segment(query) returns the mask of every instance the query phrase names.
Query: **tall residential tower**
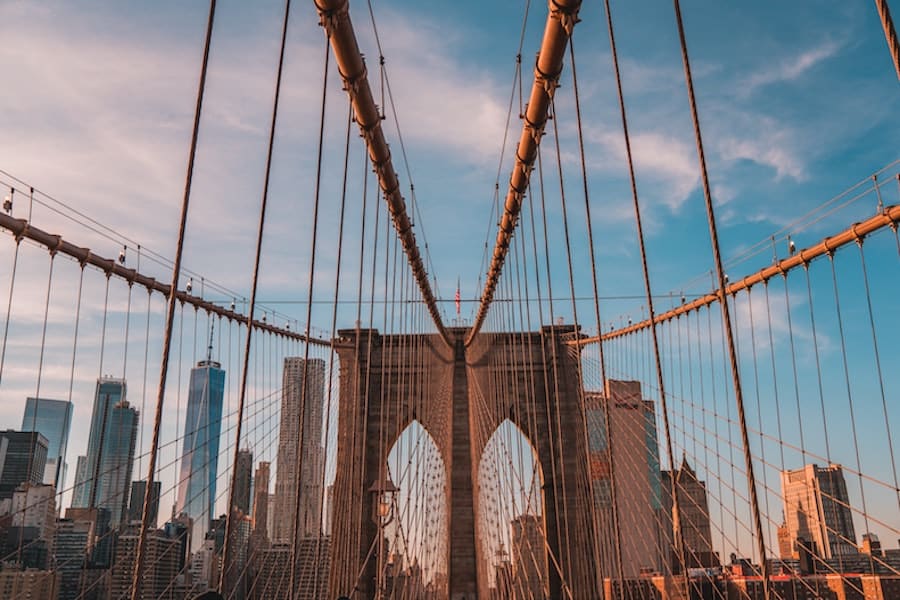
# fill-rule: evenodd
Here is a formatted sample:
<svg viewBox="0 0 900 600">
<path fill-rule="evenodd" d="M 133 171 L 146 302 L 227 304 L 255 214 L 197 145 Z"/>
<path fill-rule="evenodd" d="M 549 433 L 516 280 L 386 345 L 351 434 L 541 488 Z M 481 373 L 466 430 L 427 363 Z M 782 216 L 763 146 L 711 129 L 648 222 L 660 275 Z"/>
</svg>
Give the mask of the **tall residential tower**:
<svg viewBox="0 0 900 600">
<path fill-rule="evenodd" d="M 325 374 L 325 360 L 312 358 L 307 361 L 300 357 L 286 357 L 284 362 L 281 419 L 275 491 L 274 530 L 269 532 L 275 542 L 291 541 L 298 487 L 297 470 L 301 462 L 298 456 L 298 447 L 300 443 L 301 423 L 303 428 L 302 453 L 302 471 L 299 478 L 300 492 L 300 507 L 299 536 L 314 536 L 320 532 L 322 519 L 322 470 L 324 466 L 324 452 L 321 445 L 322 433 L 322 420 Z M 301 417 L 301 402 L 304 406 Z"/>
<path fill-rule="evenodd" d="M 673 569 L 680 569 L 679 559 L 677 553 L 677 543 L 684 542 L 684 558 L 687 568 L 713 567 L 719 564 L 718 556 L 713 551 L 707 488 L 690 465 L 685 454 L 680 469 L 674 472 L 675 486 L 678 500 L 680 533 L 675 529 L 674 506 L 672 495 L 672 483 L 673 471 L 662 471 L 662 513 L 661 524 L 666 549 L 671 550 L 670 556 L 666 556 Z"/>
</svg>

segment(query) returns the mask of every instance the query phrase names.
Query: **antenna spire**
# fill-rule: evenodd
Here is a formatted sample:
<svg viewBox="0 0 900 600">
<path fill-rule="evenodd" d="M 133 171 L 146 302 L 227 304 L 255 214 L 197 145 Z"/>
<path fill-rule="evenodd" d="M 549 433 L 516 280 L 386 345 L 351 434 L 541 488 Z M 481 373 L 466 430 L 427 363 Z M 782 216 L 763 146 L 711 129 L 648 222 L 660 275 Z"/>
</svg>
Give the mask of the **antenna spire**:
<svg viewBox="0 0 900 600">
<path fill-rule="evenodd" d="M 208 349 L 207 362 L 211 362 L 211 355 L 213 347 L 213 343 L 214 327 L 215 321 L 211 320 L 210 335 Z"/>
</svg>

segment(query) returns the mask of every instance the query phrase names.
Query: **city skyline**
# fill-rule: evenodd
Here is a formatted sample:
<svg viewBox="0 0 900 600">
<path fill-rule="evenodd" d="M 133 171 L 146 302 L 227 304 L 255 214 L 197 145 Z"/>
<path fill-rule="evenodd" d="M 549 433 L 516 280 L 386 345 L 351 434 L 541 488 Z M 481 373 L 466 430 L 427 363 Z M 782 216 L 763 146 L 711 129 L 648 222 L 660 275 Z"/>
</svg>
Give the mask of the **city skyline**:
<svg viewBox="0 0 900 600">
<path fill-rule="evenodd" d="M 790 514 L 789 506 L 796 501 L 799 512 L 820 511 L 818 516 L 805 516 L 800 520 L 819 519 L 816 525 L 797 525 L 797 516 L 785 521 L 786 530 L 793 539 L 804 534 L 812 538 L 811 542 L 817 547 L 814 552 L 811 544 L 810 551 L 814 554 L 818 554 L 823 558 L 831 558 L 840 552 L 832 549 L 824 551 L 817 548 L 822 545 L 822 536 L 818 531 L 828 529 L 833 540 L 828 547 L 842 547 L 844 553 L 855 553 L 867 537 L 875 534 L 863 531 L 856 536 L 854 522 L 855 518 L 848 496 L 847 487 L 842 474 L 840 464 L 831 464 L 821 469 L 816 463 L 809 463 L 796 469 L 788 469 L 782 472 L 782 486 L 785 515 Z M 596 464 L 592 465 L 593 472 L 600 475 L 593 485 L 594 503 L 609 506 L 611 490 L 608 481 L 601 474 L 610 472 L 609 458 L 606 454 L 606 437 L 603 413 L 605 409 L 603 404 L 606 394 L 618 399 L 616 405 L 617 409 L 629 408 L 641 394 L 640 382 L 633 382 L 609 380 L 606 393 L 585 391 L 588 419 L 588 436 L 590 440 L 592 453 L 597 453 Z M 671 507 L 671 499 L 667 493 L 671 475 L 666 469 L 659 470 L 659 451 L 656 447 L 656 426 L 654 422 L 652 400 L 643 400 L 644 416 L 639 416 L 636 422 L 644 433 L 640 434 L 649 445 L 631 445 L 641 453 L 646 453 L 646 463 L 649 475 L 650 488 L 656 490 L 648 493 L 651 500 L 649 506 L 667 511 L 666 506 Z M 248 470 L 250 465 L 257 465 L 256 471 L 249 479 L 249 488 L 245 491 L 248 481 L 245 476 L 239 484 L 241 488 L 236 493 L 237 507 L 246 515 L 252 514 L 250 508 L 260 501 L 260 494 L 266 495 L 268 502 L 276 495 L 268 492 L 269 487 L 256 488 L 257 478 L 261 472 L 267 473 L 267 461 L 253 462 L 251 450 L 241 450 L 238 454 L 242 472 L 252 473 L 253 469 Z M 102 415 L 103 407 L 112 408 L 129 409 L 128 403 L 115 391 L 124 390 L 126 386 L 124 381 L 113 378 L 102 378 L 97 381 L 97 394 L 95 405 L 98 409 L 98 414 Z M 700 475 L 688 464 L 686 452 L 676 472 L 679 477 L 684 477 L 689 483 L 679 491 L 691 496 L 692 485 L 699 484 L 704 491 L 706 486 L 698 479 Z M 113 466 L 106 469 L 105 474 L 113 473 L 111 486 L 121 487 L 125 478 L 117 472 L 125 470 L 119 466 L 125 462 L 116 458 L 108 459 Z M 84 486 L 78 485 L 82 490 L 76 497 L 85 499 L 88 504 L 92 486 L 86 481 L 90 478 L 87 456 L 79 456 L 81 467 L 86 473 Z M 43 452 L 39 452 L 36 457 L 23 447 L 21 454 L 21 470 L 34 463 L 31 468 L 39 470 Z M 329 520 L 327 509 L 329 496 L 332 486 L 326 484 L 326 490 L 318 501 L 322 504 L 321 511 L 323 522 L 323 531 Z M 291 364 L 291 375 L 285 377 L 297 379 L 302 371 L 302 360 L 298 357 L 285 358 L 285 364 Z M 841 520 L 845 524 L 836 529 L 834 525 L 825 526 L 822 514 L 838 511 Z M 324 376 L 324 361 L 316 360 L 312 363 L 315 374 L 311 376 L 322 382 Z M 121 510 L 130 513 L 132 497 L 143 502 L 143 487 L 137 496 L 129 492 L 130 497 L 125 500 Z M 822 508 L 822 501 L 807 499 L 803 494 L 813 494 L 809 497 L 825 497 L 835 504 L 835 509 Z M 713 538 L 700 528 L 692 534 L 698 540 L 706 540 L 702 543 L 707 546 Z M 42 449 L 51 445 L 41 433 L 41 438 L 21 438 L 39 444 Z M 39 478 L 32 483 L 50 485 L 43 481 L 49 472 L 45 469 L 42 476 L 35 470 L 34 477 Z M 129 416 L 121 417 L 115 416 L 112 427 L 123 418 L 126 426 L 133 421 Z M 145 484 L 136 478 L 139 474 L 135 473 L 129 481 L 128 488 L 133 484 Z M 25 431 L 6 430 L 7 432 L 0 431 L 0 438 L 5 432 L 21 435 L 29 432 Z M 82 500 L 73 500 L 73 508 L 87 508 L 87 504 L 76 506 Z M 772 555 L 776 556 L 781 552 L 777 546 L 769 548 Z M 321 415 L 310 415 L 310 411 L 315 412 L 317 408 L 309 407 L 307 418 L 321 417 Z M 106 484 L 100 483 L 96 492 L 98 498 L 106 492 L 99 491 Z M 827 484 L 816 484 L 812 487 L 809 481 L 817 481 L 823 478 Z M 203 361 L 197 364 L 207 369 L 218 363 L 207 364 Z M 610 417 L 614 427 L 627 427 L 623 424 L 616 425 L 617 417 Z M 636 459 L 632 457 L 625 462 L 633 469 Z M 110 510 L 113 515 L 119 500 L 115 500 Z M 154 489 L 161 489 L 162 482 L 154 481 Z M 317 487 L 316 479 L 307 484 L 312 487 Z M 313 435 L 310 444 L 319 444 Z M 292 392 L 290 401 L 299 400 L 299 396 L 294 397 Z M 31 406 L 32 398 L 26 398 L 27 406 Z M 306 534 L 315 536 L 317 532 L 311 530 Z M 122 494 L 112 493 L 112 497 L 119 498 Z M 317 382 L 313 381 L 311 385 L 318 390 Z M 794 559 L 797 555 L 795 547 L 792 551 Z M 127 453 L 128 441 L 118 443 L 125 443 L 125 450 Z M 659 477 L 659 481 L 654 481 L 654 473 Z M 124 415 L 135 414 L 132 409 Z M 102 424 L 103 417 L 100 415 L 98 423 Z M 858 544 L 851 543 L 850 540 L 858 540 Z M 0 478 L 4 470 L 0 467 Z M 698 504 L 695 499 L 688 502 Z M 246 502 L 247 511 L 242 508 Z M 617 411 L 613 410 L 610 414 L 615 415 Z M 799 491 L 789 491 L 796 487 Z M 4 449 L 0 454 L 7 455 Z M 839 518 L 830 515 L 829 519 Z M 154 498 L 160 493 L 155 491 Z M 49 465 L 49 459 L 43 462 Z M 151 524 L 156 521 L 151 517 Z M 661 520 L 658 516 L 653 519 Z"/>
<path fill-rule="evenodd" d="M 627 465 L 626 471 L 633 471 L 636 464 L 642 465 L 641 469 L 647 470 L 647 488 L 642 492 L 619 490 L 619 504 L 635 507 L 635 497 L 644 497 L 648 499 L 647 507 L 656 512 L 655 516 L 645 517 L 641 524 L 636 523 L 631 529 L 635 531 L 655 531 L 656 540 L 644 538 L 646 545 L 637 553 L 646 559 L 653 555 L 653 544 L 667 543 L 672 550 L 670 555 L 672 562 L 676 561 L 673 533 L 664 531 L 665 527 L 672 527 L 672 522 L 666 520 L 665 514 L 672 506 L 667 487 L 671 482 L 669 471 L 659 470 L 659 451 L 656 446 L 656 431 L 653 402 L 642 398 L 641 383 L 609 380 L 604 393 L 585 391 L 589 418 L 588 436 L 591 442 L 591 451 L 596 453 L 599 461 L 611 461 L 605 453 L 609 435 L 603 420 L 609 417 L 613 436 L 621 442 L 625 441 L 628 448 L 623 455 L 616 454 L 610 463 L 605 467 L 599 464 L 591 467 L 593 473 L 610 473 Z M 796 514 L 791 516 L 783 527 L 791 539 L 789 546 L 770 548 L 771 558 L 775 559 L 780 552 L 782 559 L 799 560 L 802 569 L 803 559 L 795 550 L 804 546 L 813 557 L 813 561 L 839 561 L 838 554 L 843 555 L 845 560 L 858 560 L 866 548 L 871 548 L 866 552 L 884 551 L 874 535 L 864 532 L 857 541 L 853 526 L 853 517 L 840 465 L 831 465 L 821 468 L 814 464 L 809 464 L 800 469 L 787 470 L 782 473 L 782 482 L 786 514 L 790 515 L 789 507 L 793 506 L 795 499 L 798 513 L 805 513 L 798 526 Z M 676 473 L 676 478 L 682 510 L 682 524 L 685 528 L 686 552 L 707 567 L 720 565 L 720 561 L 711 549 L 710 516 L 706 504 L 706 487 L 699 478 L 699 474 L 689 465 L 685 454 Z M 50 493 L 46 500 L 37 500 L 29 503 L 23 490 L 20 500 L 13 502 L 12 511 L 21 510 L 25 520 L 23 524 L 36 523 L 37 529 L 45 529 L 55 535 L 57 525 L 51 523 L 56 517 L 55 491 L 51 485 L 37 483 L 36 491 L 45 490 Z M 536 545 L 535 536 L 540 537 L 544 526 L 540 522 L 540 517 L 526 512 L 510 522 L 512 527 L 510 551 L 513 555 L 524 552 L 523 547 Z M 106 378 L 97 381 L 97 401 L 98 411 L 114 409 L 128 409 L 128 402 L 114 391 L 125 392 L 125 381 Z M 239 485 L 247 487 L 246 494 L 236 489 L 236 500 L 238 508 L 246 516 L 249 512 L 243 512 L 241 503 L 250 498 L 250 486 L 253 486 L 254 505 L 258 505 L 261 492 L 269 499 L 265 488 L 258 488 L 254 486 L 261 471 L 267 472 L 267 463 L 260 461 L 260 467 L 250 481 L 239 481 Z M 509 585 L 527 588 L 545 580 L 535 574 L 523 575 L 513 567 L 509 575 Z M 602 478 L 594 480 L 594 501 L 603 506 L 610 506 L 610 490 Z M 285 361 L 286 378 L 301 381 L 302 359 L 290 358 Z M 317 373 L 311 376 L 312 384 L 316 390 L 324 375 L 324 361 L 316 361 L 309 367 Z M 248 474 L 253 461 L 250 450 L 241 450 L 239 454 L 240 469 Z M 833 541 L 830 546 L 823 546 L 819 532 L 827 528 Z M 814 526 L 814 519 L 836 519 L 837 515 L 848 525 L 835 525 L 833 520 L 826 526 L 824 521 Z M 651 568 L 656 573 L 672 567 L 662 567 L 666 557 L 660 554 L 658 566 Z M 173 544 L 175 539 L 169 534 L 163 535 L 160 529 L 160 543 Z M 245 536 L 249 542 L 251 532 L 254 528 L 248 515 Z M 630 542 L 626 540 L 620 547 L 623 555 L 634 551 L 629 549 Z M 107 502 L 106 509 L 110 511 L 111 521 L 117 504 Z M 819 516 L 810 515 L 808 506 L 818 506 Z M 198 556 L 213 552 L 206 542 Z M 40 506 L 40 511 L 36 513 L 26 507 L 33 505 Z M 785 556 L 783 547 L 789 547 L 794 550 L 792 554 Z M 834 509 L 829 509 L 827 504 L 823 506 L 823 498 L 828 498 Z M 803 545 L 803 536 L 810 538 L 808 545 Z M 318 532 L 311 532 L 311 540 L 317 539 Z M 141 488 L 138 503 L 143 501 L 143 488 Z M 154 487 L 158 490 L 162 483 L 154 481 Z M 604 405 L 608 398 L 614 399 L 609 406 Z M 125 571 L 120 571 L 117 577 L 125 578 Z M 635 485 L 635 479 L 628 479 L 628 485 Z M 205 569 L 203 577 L 213 577 Z M 634 438 L 634 442 L 627 442 L 629 434 Z M 653 472 L 659 477 L 654 485 Z M 327 496 L 318 501 L 327 503 Z M 131 510 L 130 502 L 123 509 Z M 628 494 L 632 495 L 632 500 L 625 500 Z M 610 411 L 608 417 L 603 417 L 606 410 Z M 626 576 L 636 577 L 636 571 Z M 110 523 L 113 530 L 119 525 Z M 126 521 L 122 521 L 122 527 L 126 527 Z M 111 485 L 120 485 L 116 480 Z M 602 520 L 602 509 L 598 514 Z M 832 548 L 823 552 L 821 548 Z M 136 498 L 132 489 L 132 499 Z M 136 480 L 131 483 L 143 483 Z M 35 477 L 40 477 L 36 470 Z M 890 551 L 898 552 L 889 547 Z M 324 517 L 328 521 L 327 513 Z"/>
</svg>

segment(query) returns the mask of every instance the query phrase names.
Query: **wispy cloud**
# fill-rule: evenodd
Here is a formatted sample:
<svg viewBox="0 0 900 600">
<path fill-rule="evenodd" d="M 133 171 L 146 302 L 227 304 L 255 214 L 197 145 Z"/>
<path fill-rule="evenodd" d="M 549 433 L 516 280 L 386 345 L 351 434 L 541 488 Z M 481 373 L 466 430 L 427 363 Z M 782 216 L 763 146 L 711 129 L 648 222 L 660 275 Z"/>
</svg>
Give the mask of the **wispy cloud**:
<svg viewBox="0 0 900 600">
<path fill-rule="evenodd" d="M 772 169 L 775 173 L 777 180 L 787 177 L 800 181 L 806 179 L 806 171 L 802 159 L 789 149 L 788 134 L 783 131 L 758 131 L 754 134 L 749 134 L 743 137 L 730 136 L 720 139 L 717 146 L 722 158 L 727 161 L 733 161 L 747 160 Z"/>
<path fill-rule="evenodd" d="M 489 159 L 497 160 L 503 138 L 503 129 L 507 114 L 506 91 L 502 91 L 490 72 L 476 63 L 468 64 L 453 58 L 452 46 L 465 43 L 460 34 L 419 15 L 413 24 L 408 15 L 385 11 L 378 19 L 379 32 L 383 41 L 391 87 L 404 138 L 430 147 L 453 152 L 464 162 L 480 164 Z M 374 64 L 369 70 L 373 89 L 377 86 L 378 73 Z M 367 25 L 361 25 L 360 36 L 368 36 Z M 393 125 L 389 121 L 385 129 L 393 136 Z"/>
<path fill-rule="evenodd" d="M 822 62 L 835 55 L 841 49 L 841 44 L 835 41 L 827 41 L 819 45 L 766 66 L 752 74 L 748 77 L 744 88 L 747 93 L 755 91 L 763 87 L 776 83 L 796 80 Z"/>
<path fill-rule="evenodd" d="M 693 149 L 682 140 L 661 130 L 646 130 L 631 134 L 632 155 L 641 186 L 648 194 L 642 194 L 642 200 L 662 205 L 674 212 L 679 210 L 699 182 Z M 627 174 L 627 166 L 624 138 L 619 131 L 591 127 L 586 129 L 586 140 L 589 145 L 588 152 L 591 158 L 589 167 L 609 173 Z M 633 219 L 630 207 L 624 214 Z"/>
</svg>

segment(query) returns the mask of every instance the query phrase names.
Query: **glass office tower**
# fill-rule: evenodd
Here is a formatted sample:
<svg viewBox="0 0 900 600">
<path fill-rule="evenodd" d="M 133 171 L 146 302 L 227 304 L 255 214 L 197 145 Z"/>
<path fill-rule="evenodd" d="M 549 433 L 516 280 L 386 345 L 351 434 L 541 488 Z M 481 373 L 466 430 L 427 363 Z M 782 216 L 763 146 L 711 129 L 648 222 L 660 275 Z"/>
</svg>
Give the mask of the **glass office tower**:
<svg viewBox="0 0 900 600">
<path fill-rule="evenodd" d="M 126 399 L 126 383 L 124 379 L 103 378 L 98 379 L 91 421 L 87 455 L 79 458 L 76 473 L 76 484 L 72 506 L 78 508 L 108 508 L 110 519 L 110 526 L 114 528 L 123 520 L 128 503 L 138 426 L 139 412 L 130 406 Z"/>
<path fill-rule="evenodd" d="M 216 497 L 218 460 L 225 378 L 225 372 L 217 362 L 208 359 L 200 362 L 191 372 L 178 491 L 177 514 L 189 516 L 193 522 L 191 534 L 191 552 L 195 551 L 201 546 L 211 519 L 215 517 L 214 506 Z"/>
<path fill-rule="evenodd" d="M 67 470 L 67 466 L 65 460 L 73 410 L 73 402 L 41 398 L 27 397 L 22 423 L 22 431 L 38 431 L 48 439 L 48 454 L 44 476 L 43 483 L 53 485 L 58 491 L 65 488 L 64 484 Z"/>
</svg>

